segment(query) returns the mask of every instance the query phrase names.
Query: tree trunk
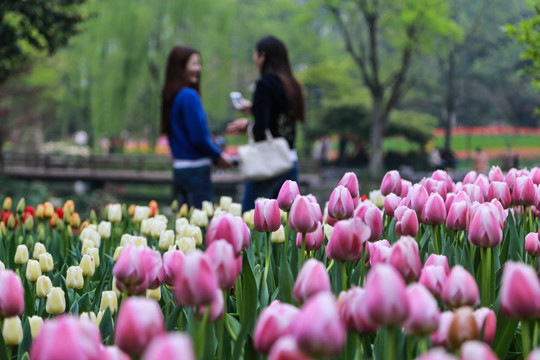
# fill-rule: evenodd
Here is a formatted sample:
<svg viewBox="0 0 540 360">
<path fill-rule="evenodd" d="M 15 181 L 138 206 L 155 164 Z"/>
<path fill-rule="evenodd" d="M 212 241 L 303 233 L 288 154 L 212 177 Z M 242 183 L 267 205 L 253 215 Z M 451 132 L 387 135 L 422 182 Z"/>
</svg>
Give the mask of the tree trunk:
<svg viewBox="0 0 540 360">
<path fill-rule="evenodd" d="M 373 102 L 372 115 L 371 114 L 372 120 L 370 134 L 370 148 L 371 154 L 369 162 L 369 169 L 371 177 L 375 179 L 380 178 L 384 169 L 384 162 L 382 148 L 382 144 L 384 136 L 385 126 L 385 119 L 382 118 L 382 98 L 374 98 Z"/>
</svg>

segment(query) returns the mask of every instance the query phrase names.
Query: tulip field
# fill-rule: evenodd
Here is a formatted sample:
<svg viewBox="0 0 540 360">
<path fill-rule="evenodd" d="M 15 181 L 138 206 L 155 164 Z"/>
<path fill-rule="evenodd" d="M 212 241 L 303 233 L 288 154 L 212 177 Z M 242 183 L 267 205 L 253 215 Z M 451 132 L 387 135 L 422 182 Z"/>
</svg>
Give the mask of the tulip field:
<svg viewBox="0 0 540 360">
<path fill-rule="evenodd" d="M 459 181 L 440 169 L 416 184 L 402 179 L 398 171 L 389 171 L 369 196 L 360 194 L 357 175 L 346 172 L 326 200 L 302 193 L 294 181 L 285 181 L 277 199 L 258 199 L 254 210 L 245 212 L 228 197 L 222 197 L 217 205 L 205 201 L 199 210 L 173 202 L 170 209 L 160 209 L 155 200 L 146 205 L 112 203 L 85 219 L 81 219 L 72 200 L 56 208 L 50 203 L 27 205 L 24 199 L 4 198 L 0 222 L 0 359 L 62 360 L 125 359 L 281 359 L 540 359 L 539 330 L 540 306 L 539 264 L 540 168 L 511 170 L 506 173 L 493 166 L 487 175 L 471 171 Z"/>
</svg>

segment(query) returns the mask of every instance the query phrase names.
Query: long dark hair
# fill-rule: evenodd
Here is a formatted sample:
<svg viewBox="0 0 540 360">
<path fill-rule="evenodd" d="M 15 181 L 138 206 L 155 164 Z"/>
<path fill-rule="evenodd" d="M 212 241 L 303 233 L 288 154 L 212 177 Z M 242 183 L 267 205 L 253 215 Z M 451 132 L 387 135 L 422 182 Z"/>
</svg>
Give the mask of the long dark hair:
<svg viewBox="0 0 540 360">
<path fill-rule="evenodd" d="M 161 133 L 165 134 L 169 134 L 170 130 L 170 113 L 172 103 L 177 93 L 184 87 L 190 87 L 194 89 L 200 94 L 200 80 L 195 84 L 191 83 L 186 70 L 186 66 L 189 59 L 194 53 L 201 55 L 196 49 L 186 46 L 177 45 L 173 47 L 168 56 L 164 83 L 162 90 L 161 101 Z"/>
<path fill-rule="evenodd" d="M 255 46 L 256 50 L 259 54 L 264 54 L 265 59 L 261 69 L 261 75 L 272 74 L 279 78 L 283 86 L 285 93 L 295 117 L 302 122 L 305 122 L 305 109 L 301 86 L 297 79 L 293 75 L 289 59 L 287 50 L 283 42 L 274 36 L 266 36 L 258 41 Z"/>
</svg>

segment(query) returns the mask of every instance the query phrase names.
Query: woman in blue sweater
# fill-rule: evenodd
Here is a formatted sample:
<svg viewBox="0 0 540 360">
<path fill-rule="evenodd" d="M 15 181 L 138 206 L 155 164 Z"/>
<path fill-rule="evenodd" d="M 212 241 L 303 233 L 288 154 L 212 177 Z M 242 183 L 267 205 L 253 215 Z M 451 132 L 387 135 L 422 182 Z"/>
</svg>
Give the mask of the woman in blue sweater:
<svg viewBox="0 0 540 360">
<path fill-rule="evenodd" d="M 256 199 L 260 197 L 276 198 L 283 183 L 288 179 L 297 181 L 298 173 L 297 155 L 295 147 L 296 129 L 296 121 L 305 122 L 305 111 L 301 84 L 293 75 L 286 48 L 283 42 L 274 36 L 266 36 L 256 43 L 253 60 L 259 71 L 260 77 L 257 81 L 252 103 L 246 100 L 241 110 L 252 114 L 254 119 L 253 132 L 255 141 L 265 140 L 265 129 L 269 129 L 273 137 L 283 137 L 288 141 L 294 166 L 291 170 L 284 174 L 263 181 L 246 181 L 244 185 L 244 192 L 242 200 L 243 212 L 254 208 Z M 250 121 L 246 118 L 240 118 L 228 124 L 227 131 L 233 134 L 245 132 Z"/>
<path fill-rule="evenodd" d="M 173 186 L 175 199 L 181 204 L 186 203 L 191 207 L 201 208 L 202 200 L 213 201 L 213 188 L 210 176 L 212 163 L 214 162 L 223 167 L 231 167 L 231 160 L 212 141 L 208 125 L 207 116 L 202 105 L 200 94 L 201 60 L 199 52 L 192 48 L 185 46 L 174 46 L 168 57 L 165 75 L 165 82 L 162 90 L 161 109 L 161 131 L 168 136 L 170 146 L 174 160 L 173 167 Z"/>
</svg>

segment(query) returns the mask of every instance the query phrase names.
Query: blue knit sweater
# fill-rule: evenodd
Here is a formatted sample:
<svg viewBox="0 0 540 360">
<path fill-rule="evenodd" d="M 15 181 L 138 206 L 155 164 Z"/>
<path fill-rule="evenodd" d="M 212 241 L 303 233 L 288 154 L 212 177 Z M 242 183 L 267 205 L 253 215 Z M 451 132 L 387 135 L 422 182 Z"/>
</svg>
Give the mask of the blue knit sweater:
<svg viewBox="0 0 540 360">
<path fill-rule="evenodd" d="M 169 136 L 169 142 L 174 159 L 195 160 L 205 158 L 210 158 L 215 159 L 220 157 L 221 150 L 212 142 L 207 122 L 207 117 L 198 93 L 193 88 L 182 88 L 175 97 L 170 114 L 171 128 Z"/>
</svg>

